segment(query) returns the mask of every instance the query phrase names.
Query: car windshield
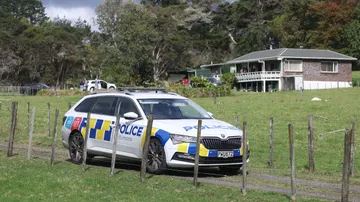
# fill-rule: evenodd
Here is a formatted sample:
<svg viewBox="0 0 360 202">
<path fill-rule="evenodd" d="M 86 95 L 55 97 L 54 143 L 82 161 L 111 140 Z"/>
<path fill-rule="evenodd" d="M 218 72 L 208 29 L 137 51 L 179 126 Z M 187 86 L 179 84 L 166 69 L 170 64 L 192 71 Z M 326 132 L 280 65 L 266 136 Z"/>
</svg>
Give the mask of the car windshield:
<svg viewBox="0 0 360 202">
<path fill-rule="evenodd" d="M 153 115 L 154 119 L 213 119 L 206 111 L 196 104 L 190 100 L 186 99 L 137 99 L 143 109 L 146 116 Z"/>
</svg>

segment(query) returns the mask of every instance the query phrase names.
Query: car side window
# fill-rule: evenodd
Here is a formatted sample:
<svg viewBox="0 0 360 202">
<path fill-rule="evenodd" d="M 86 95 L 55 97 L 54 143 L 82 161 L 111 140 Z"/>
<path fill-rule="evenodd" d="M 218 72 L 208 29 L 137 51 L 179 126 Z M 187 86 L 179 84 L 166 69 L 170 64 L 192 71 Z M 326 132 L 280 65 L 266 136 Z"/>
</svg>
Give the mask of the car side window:
<svg viewBox="0 0 360 202">
<path fill-rule="evenodd" d="M 82 101 L 75 109 L 75 111 L 79 112 L 83 112 L 86 113 L 90 111 L 92 107 L 95 103 L 97 99 L 97 97 L 91 97 L 93 98 L 88 98 Z"/>
<path fill-rule="evenodd" d="M 129 112 L 133 112 L 137 114 L 139 115 L 137 116 L 141 116 L 141 115 L 133 100 L 130 99 L 125 97 L 120 97 L 120 117 L 124 117 L 124 113 L 125 114 Z"/>
<path fill-rule="evenodd" d="M 115 110 L 117 102 L 117 97 L 115 96 L 102 96 L 104 97 L 99 97 L 93 109 L 92 113 L 104 115 L 107 115 L 114 116 L 115 112 Z"/>
</svg>

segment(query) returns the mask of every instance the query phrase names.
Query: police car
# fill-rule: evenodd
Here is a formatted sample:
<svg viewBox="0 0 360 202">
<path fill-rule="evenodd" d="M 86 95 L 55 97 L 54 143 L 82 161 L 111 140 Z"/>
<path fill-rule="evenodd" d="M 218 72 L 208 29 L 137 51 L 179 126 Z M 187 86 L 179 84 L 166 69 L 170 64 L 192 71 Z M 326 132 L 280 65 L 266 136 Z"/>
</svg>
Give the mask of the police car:
<svg viewBox="0 0 360 202">
<path fill-rule="evenodd" d="M 137 160 L 141 161 L 148 115 L 153 115 L 154 119 L 149 148 L 147 167 L 148 172 L 156 174 L 163 173 L 168 167 L 177 168 L 194 167 L 194 158 L 196 151 L 196 140 L 198 119 L 202 119 L 199 167 L 219 167 L 221 171 L 228 174 L 235 173 L 242 167 L 242 156 L 245 147 L 242 143 L 242 131 L 230 124 L 213 118 L 211 113 L 206 111 L 191 100 L 174 93 L 147 89 L 149 92 L 139 92 L 123 91 L 99 93 L 85 96 L 74 105 L 64 116 L 62 130 L 62 144 L 69 149 L 70 159 L 75 163 L 81 163 L 83 159 L 84 138 L 86 131 L 86 125 L 90 123 L 87 146 L 87 157 L 102 156 L 111 157 L 114 138 L 116 115 L 120 113 L 119 133 L 117 141 L 117 158 L 124 160 Z M 87 119 L 87 112 L 91 112 L 90 122 Z M 250 155 L 248 143 L 245 150 Z"/>
</svg>

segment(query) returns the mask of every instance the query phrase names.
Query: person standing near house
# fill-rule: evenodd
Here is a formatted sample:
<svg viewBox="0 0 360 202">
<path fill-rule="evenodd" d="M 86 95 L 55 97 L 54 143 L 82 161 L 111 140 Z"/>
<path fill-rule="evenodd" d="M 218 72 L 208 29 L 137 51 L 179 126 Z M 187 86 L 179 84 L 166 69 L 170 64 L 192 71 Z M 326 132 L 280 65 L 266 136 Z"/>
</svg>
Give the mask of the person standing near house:
<svg viewBox="0 0 360 202">
<path fill-rule="evenodd" d="M 80 90 L 83 90 L 84 88 L 85 81 L 83 79 L 80 83 Z"/>
<path fill-rule="evenodd" d="M 95 80 L 95 88 L 98 89 L 99 89 L 99 81 L 97 77 Z"/>
<path fill-rule="evenodd" d="M 185 85 L 188 85 L 189 83 L 189 81 L 187 77 L 185 77 L 184 79 L 183 77 L 183 82 L 181 82 Z"/>
</svg>

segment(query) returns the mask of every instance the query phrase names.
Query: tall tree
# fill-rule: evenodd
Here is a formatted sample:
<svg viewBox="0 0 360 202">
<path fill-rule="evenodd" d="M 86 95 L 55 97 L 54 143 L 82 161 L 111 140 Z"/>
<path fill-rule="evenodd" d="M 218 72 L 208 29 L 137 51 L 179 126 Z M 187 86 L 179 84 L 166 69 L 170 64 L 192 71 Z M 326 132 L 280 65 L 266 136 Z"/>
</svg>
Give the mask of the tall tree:
<svg viewBox="0 0 360 202">
<path fill-rule="evenodd" d="M 0 12 L 10 14 L 16 18 L 20 19 L 23 18 L 27 19 L 31 24 L 39 24 L 39 23 L 48 19 L 45 13 L 45 9 L 42 4 L 43 3 L 39 0 L 15 0 L 17 1 L 11 0 L 1 0 L 0 3 Z"/>
<path fill-rule="evenodd" d="M 344 30 L 345 25 L 349 22 L 354 11 L 354 8 L 358 2 L 357 0 L 344 0 L 346 1 L 338 0 L 332 1 L 322 1 L 314 3 L 309 10 L 312 23 L 315 22 L 311 28 L 309 32 L 308 39 L 311 46 L 315 48 L 329 49 L 337 49 L 341 48 L 341 37 Z"/>
<path fill-rule="evenodd" d="M 280 43 L 279 44 L 280 47 L 295 48 L 302 46 L 305 48 L 308 48 L 308 32 L 310 28 L 312 22 L 309 18 L 309 14 L 308 10 L 312 4 L 313 0 L 305 0 L 301 1 L 295 0 L 285 0 L 285 6 L 284 13 L 275 17 L 274 19 L 269 22 L 270 29 L 270 33 L 273 37 L 278 39 Z"/>
</svg>

